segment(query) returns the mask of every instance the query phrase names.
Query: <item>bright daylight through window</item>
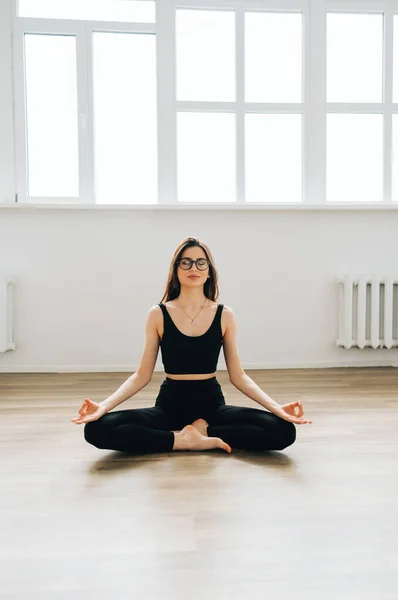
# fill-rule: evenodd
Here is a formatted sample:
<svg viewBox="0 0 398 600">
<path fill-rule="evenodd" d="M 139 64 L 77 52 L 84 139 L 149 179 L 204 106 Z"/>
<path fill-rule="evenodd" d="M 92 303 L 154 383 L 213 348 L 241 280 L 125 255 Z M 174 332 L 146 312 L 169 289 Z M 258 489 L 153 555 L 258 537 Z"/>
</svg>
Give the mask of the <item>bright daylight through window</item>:
<svg viewBox="0 0 398 600">
<path fill-rule="evenodd" d="M 36 202 L 126 205 L 189 204 L 234 206 L 238 205 L 369 204 L 387 205 L 398 200 L 398 13 L 371 10 L 347 0 L 347 10 L 333 9 L 332 2 L 325 1 L 325 10 L 311 13 L 315 5 L 307 0 L 285 0 L 267 9 L 267 3 L 234 0 L 212 7 L 208 1 L 144 0 L 18 0 L 14 20 L 14 73 L 18 202 Z M 320 60 L 314 70 L 311 27 L 325 32 Z"/>
</svg>

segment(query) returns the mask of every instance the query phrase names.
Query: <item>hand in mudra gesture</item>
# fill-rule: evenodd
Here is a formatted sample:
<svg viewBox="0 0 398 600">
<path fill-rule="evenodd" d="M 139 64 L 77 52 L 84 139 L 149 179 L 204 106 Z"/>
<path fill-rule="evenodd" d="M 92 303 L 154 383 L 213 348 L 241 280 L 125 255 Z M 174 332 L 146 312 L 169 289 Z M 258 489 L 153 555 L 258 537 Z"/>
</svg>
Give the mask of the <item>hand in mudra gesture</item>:
<svg viewBox="0 0 398 600">
<path fill-rule="evenodd" d="M 78 412 L 79 416 L 70 420 L 77 424 L 86 423 L 92 421 L 97 420 L 107 412 L 104 406 L 95 402 L 94 402 L 87 398 L 85 398 Z"/>
<path fill-rule="evenodd" d="M 296 401 L 282 405 L 272 410 L 273 413 L 282 418 L 293 423 L 298 424 L 312 423 L 312 421 L 303 417 L 304 412 L 301 400 Z"/>
</svg>

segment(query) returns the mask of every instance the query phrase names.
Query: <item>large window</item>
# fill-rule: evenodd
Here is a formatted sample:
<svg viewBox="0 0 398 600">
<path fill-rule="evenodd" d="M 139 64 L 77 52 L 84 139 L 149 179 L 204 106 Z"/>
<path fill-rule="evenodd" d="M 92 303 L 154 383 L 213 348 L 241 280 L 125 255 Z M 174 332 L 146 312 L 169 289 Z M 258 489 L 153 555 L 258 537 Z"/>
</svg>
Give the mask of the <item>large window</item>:
<svg viewBox="0 0 398 600">
<path fill-rule="evenodd" d="M 398 0 L 288 0 L 120 0 L 15 0 L 14 31 L 14 64 L 18 202 L 36 202 L 125 205 L 218 205 L 222 207 L 272 205 L 389 205 L 398 202 Z"/>
<path fill-rule="evenodd" d="M 130 202 L 149 204 L 157 203 L 156 78 L 156 48 L 154 35 L 123 33 L 95 32 L 93 36 L 93 78 L 95 199 L 100 204 Z"/>
<path fill-rule="evenodd" d="M 45 35 L 28 33 L 24 37 L 26 93 L 26 109 L 27 119 L 26 126 L 28 195 L 34 197 L 46 196 L 61 197 L 75 197 L 79 195 L 78 174 L 78 119 L 77 96 L 76 55 L 76 37 L 72 35 Z"/>
</svg>

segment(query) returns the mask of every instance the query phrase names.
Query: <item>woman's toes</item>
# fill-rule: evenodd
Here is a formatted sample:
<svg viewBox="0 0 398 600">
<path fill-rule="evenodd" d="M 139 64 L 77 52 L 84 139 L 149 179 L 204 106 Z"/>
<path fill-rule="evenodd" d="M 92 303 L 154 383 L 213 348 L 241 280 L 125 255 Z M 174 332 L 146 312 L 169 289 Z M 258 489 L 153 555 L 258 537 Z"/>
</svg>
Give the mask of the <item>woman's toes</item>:
<svg viewBox="0 0 398 600">
<path fill-rule="evenodd" d="M 230 452 L 231 454 L 232 448 L 220 438 L 216 438 L 219 440 L 219 447 L 228 452 L 229 454 Z"/>
</svg>

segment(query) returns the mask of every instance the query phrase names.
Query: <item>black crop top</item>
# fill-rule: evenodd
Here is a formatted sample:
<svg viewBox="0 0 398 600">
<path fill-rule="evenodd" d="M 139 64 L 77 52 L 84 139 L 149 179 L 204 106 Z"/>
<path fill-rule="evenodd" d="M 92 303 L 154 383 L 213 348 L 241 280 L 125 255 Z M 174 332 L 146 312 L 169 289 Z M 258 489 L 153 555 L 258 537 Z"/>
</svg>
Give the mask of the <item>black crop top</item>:
<svg viewBox="0 0 398 600">
<path fill-rule="evenodd" d="M 177 327 L 171 317 L 165 305 L 161 302 L 159 305 L 163 313 L 164 321 L 164 332 L 160 343 L 162 359 L 165 373 L 174 374 L 209 374 L 215 372 L 217 368 L 217 363 L 222 343 L 221 316 L 223 305 L 219 304 L 213 321 L 209 328 L 203 335 L 197 336 L 189 336 L 182 333 Z"/>
</svg>

